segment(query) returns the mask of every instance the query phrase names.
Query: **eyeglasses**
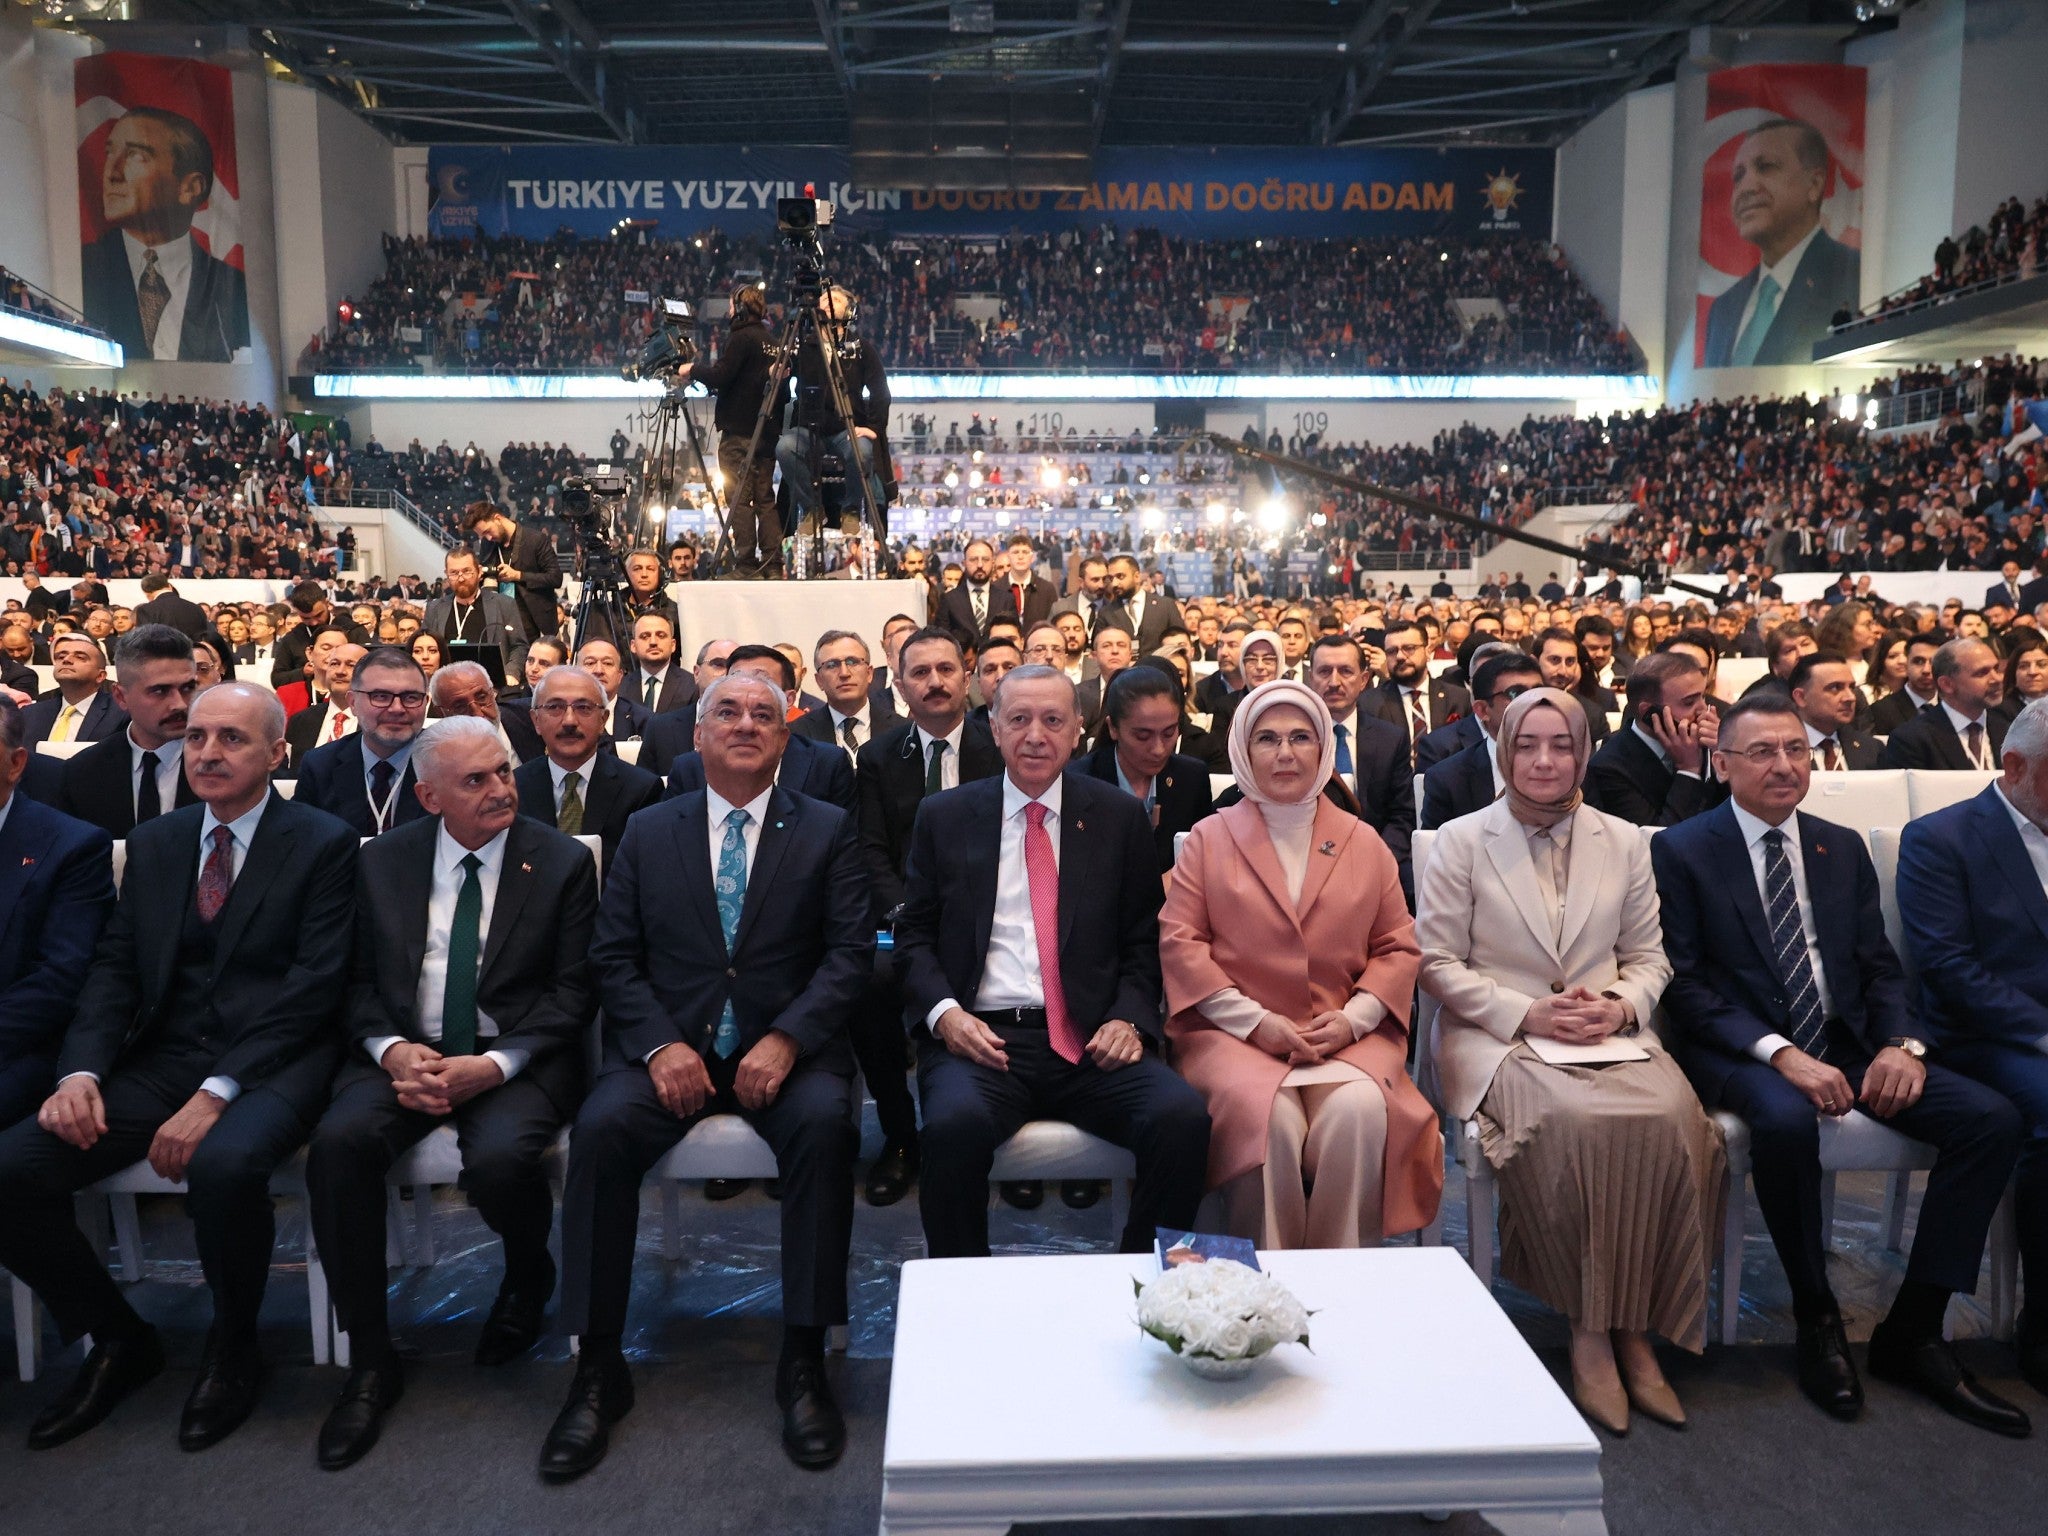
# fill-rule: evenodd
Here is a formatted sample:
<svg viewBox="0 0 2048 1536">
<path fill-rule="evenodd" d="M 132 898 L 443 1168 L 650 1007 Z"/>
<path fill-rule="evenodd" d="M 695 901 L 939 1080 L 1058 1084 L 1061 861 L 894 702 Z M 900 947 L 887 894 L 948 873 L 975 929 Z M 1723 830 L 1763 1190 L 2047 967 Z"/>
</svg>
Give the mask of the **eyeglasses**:
<svg viewBox="0 0 2048 1536">
<path fill-rule="evenodd" d="M 356 695 L 376 709 L 388 709 L 397 703 L 407 709 L 416 709 L 424 706 L 428 698 L 427 692 L 419 690 L 393 691 L 387 690 L 365 690 Z"/>
<path fill-rule="evenodd" d="M 579 719 L 592 719 L 603 715 L 605 711 L 601 705 L 585 700 L 570 701 L 560 700 L 551 700 L 535 706 L 535 712 L 554 720 L 559 720 L 566 716 L 572 716 Z"/>
<path fill-rule="evenodd" d="M 1489 696 L 1488 703 L 1494 703 L 1504 700 L 1512 702 L 1540 685 L 1529 684 L 1525 685 L 1512 685 Z"/>
<path fill-rule="evenodd" d="M 868 667 L 870 663 L 866 659 L 850 658 L 839 658 L 816 663 L 814 670 L 820 676 L 835 674 L 843 671 L 850 672 Z"/>
<path fill-rule="evenodd" d="M 1776 743 L 1758 743 L 1738 752 L 1728 748 L 1717 749 L 1731 756 L 1739 756 L 1758 768 L 1766 768 L 1781 759 L 1787 762 L 1810 762 L 1812 748 L 1805 743 L 1780 742 Z"/>
</svg>

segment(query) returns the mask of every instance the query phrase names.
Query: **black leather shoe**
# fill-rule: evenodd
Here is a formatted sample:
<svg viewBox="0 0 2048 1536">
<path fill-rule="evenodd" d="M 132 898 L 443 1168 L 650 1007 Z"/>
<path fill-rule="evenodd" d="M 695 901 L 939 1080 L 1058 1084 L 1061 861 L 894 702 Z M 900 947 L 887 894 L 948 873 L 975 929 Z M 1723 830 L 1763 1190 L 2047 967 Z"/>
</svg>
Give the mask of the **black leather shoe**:
<svg viewBox="0 0 2048 1536">
<path fill-rule="evenodd" d="M 707 1201 L 720 1202 L 731 1200 L 743 1192 L 751 1181 L 743 1179 L 706 1179 L 704 1187 L 704 1195 Z"/>
<path fill-rule="evenodd" d="M 1980 1385 L 1961 1364 L 1950 1345 L 1938 1336 L 1922 1339 L 1901 1339 L 1881 1326 L 1873 1332 L 1868 1355 L 1870 1371 L 1877 1378 L 1916 1391 L 1956 1417 L 1977 1426 L 2017 1439 L 2029 1436 L 2032 1428 L 2027 1414 Z"/>
<path fill-rule="evenodd" d="M 822 1359 L 800 1358 L 784 1362 L 778 1369 L 776 1395 L 783 1414 L 782 1439 L 788 1455 L 799 1467 L 822 1470 L 836 1463 L 845 1448 L 845 1422 L 829 1387 Z"/>
<path fill-rule="evenodd" d="M 544 1480 L 563 1483 L 590 1471 L 602 1461 L 608 1449 L 609 1429 L 630 1411 L 635 1400 L 631 1378 L 623 1358 L 615 1356 L 605 1360 L 582 1359 L 567 1398 L 544 1443 L 538 1469 Z"/>
<path fill-rule="evenodd" d="M 378 1440 L 384 1415 L 403 1396 L 404 1380 L 399 1356 L 391 1352 L 375 1364 L 351 1369 L 339 1398 L 322 1425 L 317 1444 L 317 1464 L 324 1470 L 341 1470 L 355 1463 L 370 1451 Z"/>
<path fill-rule="evenodd" d="M 1027 1181 L 1006 1181 L 999 1185 L 1000 1196 L 1008 1205 L 1021 1210 L 1034 1210 L 1043 1202 L 1044 1190 L 1042 1180 Z"/>
<path fill-rule="evenodd" d="M 871 1207 L 886 1207 L 899 1202 L 907 1194 L 918 1169 L 918 1154 L 914 1147 L 891 1145 L 886 1147 L 868 1171 L 865 1189 L 865 1200 Z"/>
<path fill-rule="evenodd" d="M 160 1339 L 153 1328 L 133 1340 L 107 1339 L 97 1341 L 62 1395 L 34 1419 L 26 1442 L 30 1450 L 50 1449 L 74 1439 L 102 1422 L 121 1401 L 162 1372 L 165 1362 Z"/>
<path fill-rule="evenodd" d="M 2023 1312 L 2019 1318 L 2016 1333 L 2016 1347 L 2019 1369 L 2023 1378 L 2037 1392 L 2048 1397 L 2048 1325 L 2035 1326 L 2031 1313 Z"/>
<path fill-rule="evenodd" d="M 1813 1323 L 1799 1325 L 1796 1344 L 1798 1380 L 1801 1391 L 1822 1409 L 1840 1420 L 1853 1420 L 1860 1414 L 1864 1401 L 1862 1387 L 1848 1349 L 1845 1332 L 1838 1314 L 1832 1314 Z"/>
<path fill-rule="evenodd" d="M 530 1351 L 541 1336 L 546 1306 L 555 1288 L 556 1270 L 551 1258 L 543 1257 L 545 1267 L 518 1278 L 507 1276 L 488 1315 L 475 1352 L 475 1363 L 484 1366 L 500 1366 Z"/>
<path fill-rule="evenodd" d="M 1061 1200 L 1068 1208 L 1078 1210 L 1089 1209 L 1098 1203 L 1104 1187 L 1100 1181 L 1084 1180 L 1065 1180 L 1061 1186 Z"/>
<path fill-rule="evenodd" d="M 264 1376 L 263 1358 L 253 1345 L 230 1347 L 210 1347 L 182 1413 L 178 1435 L 179 1447 L 189 1452 L 204 1450 L 226 1438 L 246 1420 L 258 1401 Z"/>
</svg>

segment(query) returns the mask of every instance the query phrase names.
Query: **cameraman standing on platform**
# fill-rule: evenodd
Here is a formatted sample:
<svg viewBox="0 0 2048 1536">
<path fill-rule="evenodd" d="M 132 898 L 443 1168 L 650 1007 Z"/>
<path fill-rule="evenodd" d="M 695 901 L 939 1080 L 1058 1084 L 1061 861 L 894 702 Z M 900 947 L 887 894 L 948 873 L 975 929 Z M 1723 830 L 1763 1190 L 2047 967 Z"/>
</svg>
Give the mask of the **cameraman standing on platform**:
<svg viewBox="0 0 2048 1536">
<path fill-rule="evenodd" d="M 885 440 L 890 398 L 882 363 L 872 345 L 855 341 L 850 334 L 854 304 L 850 292 L 836 285 L 821 290 L 818 303 L 819 328 L 829 327 L 841 361 L 841 380 L 855 420 L 850 424 L 840 419 L 827 384 L 824 357 L 815 336 L 805 341 L 795 367 L 799 395 L 795 426 L 781 436 L 774 451 L 794 510 L 803 521 L 822 516 L 811 456 L 817 439 L 846 465 L 848 475 L 839 510 L 841 531 L 850 535 L 862 532 L 863 503 L 852 477 L 854 444 L 858 442 L 860 470 L 867 475 L 879 515 L 885 505 L 884 482 L 892 479 Z M 878 537 L 886 533 L 886 526 L 874 530 Z"/>
<path fill-rule="evenodd" d="M 699 383 L 715 395 L 714 422 L 720 435 L 717 460 L 722 474 L 733 549 L 733 576 L 741 578 L 773 578 L 781 575 L 782 532 L 772 490 L 774 430 L 764 430 L 757 454 L 750 461 L 748 451 L 767 390 L 772 362 L 770 341 L 765 327 L 766 299 L 761 289 L 751 284 L 739 287 L 730 295 L 729 336 L 716 361 L 681 369 L 679 378 Z"/>
<path fill-rule="evenodd" d="M 557 635 L 561 624 L 556 595 L 561 583 L 560 562 L 552 540 L 543 528 L 518 525 L 510 515 L 489 501 L 478 501 L 467 506 L 464 520 L 476 539 L 496 547 L 484 552 L 486 579 L 499 583 L 501 593 L 513 599 L 528 640 Z"/>
</svg>

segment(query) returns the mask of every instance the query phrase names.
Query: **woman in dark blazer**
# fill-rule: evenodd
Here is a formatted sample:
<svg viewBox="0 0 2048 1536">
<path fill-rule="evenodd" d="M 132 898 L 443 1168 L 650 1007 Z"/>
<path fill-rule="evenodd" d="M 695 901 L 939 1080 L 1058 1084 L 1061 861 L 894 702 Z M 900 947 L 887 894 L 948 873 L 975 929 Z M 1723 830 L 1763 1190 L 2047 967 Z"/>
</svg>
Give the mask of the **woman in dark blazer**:
<svg viewBox="0 0 2048 1536">
<path fill-rule="evenodd" d="M 1077 760 L 1068 771 L 1116 784 L 1144 800 L 1151 818 L 1161 874 L 1169 874 L 1174 863 L 1174 834 L 1186 831 L 1213 811 L 1207 764 L 1177 750 L 1183 719 L 1183 695 L 1176 677 L 1166 668 L 1137 664 L 1114 676 L 1105 695 L 1103 728 L 1094 751 Z"/>
</svg>

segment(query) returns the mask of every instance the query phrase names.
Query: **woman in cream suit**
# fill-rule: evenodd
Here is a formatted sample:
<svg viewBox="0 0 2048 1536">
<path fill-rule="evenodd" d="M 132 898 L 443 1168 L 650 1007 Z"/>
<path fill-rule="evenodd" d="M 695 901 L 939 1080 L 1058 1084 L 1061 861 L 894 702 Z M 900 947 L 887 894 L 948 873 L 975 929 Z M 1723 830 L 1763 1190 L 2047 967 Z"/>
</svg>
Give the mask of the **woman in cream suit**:
<svg viewBox="0 0 2048 1536">
<path fill-rule="evenodd" d="M 1249 691 L 1231 723 L 1230 760 L 1245 800 L 1195 824 L 1176 862 L 1160 924 L 1160 949 L 1175 1067 L 1203 1094 L 1212 1118 L 1208 1183 L 1222 1195 L 1227 1229 L 1268 1249 L 1369 1246 L 1433 1220 L 1441 1192 L 1444 1159 L 1437 1117 L 1404 1070 L 1418 951 L 1394 859 L 1372 828 L 1322 795 L 1335 761 L 1328 709 L 1311 689 L 1291 681 L 1269 681 Z"/>
<path fill-rule="evenodd" d="M 1618 1434 L 1627 1431 L 1629 1404 L 1664 1423 L 1683 1424 L 1684 1415 L 1649 1346 L 1653 1331 L 1697 1354 L 1705 1341 L 1707 1267 L 1720 1217 L 1725 1148 L 1682 1073 L 1646 1025 L 1670 976 L 1648 850 L 1637 827 L 1584 806 L 1579 791 L 1589 752 L 1587 718 L 1570 694 L 1542 687 L 1510 704 L 1497 734 L 1504 798 L 1439 830 L 1418 883 L 1421 989 L 1439 1001 L 1435 1053 L 1443 1108 L 1458 1119 L 1475 1119 L 1501 1191 L 1502 1273 L 1571 1319 L 1574 1394 L 1587 1416 Z"/>
</svg>

